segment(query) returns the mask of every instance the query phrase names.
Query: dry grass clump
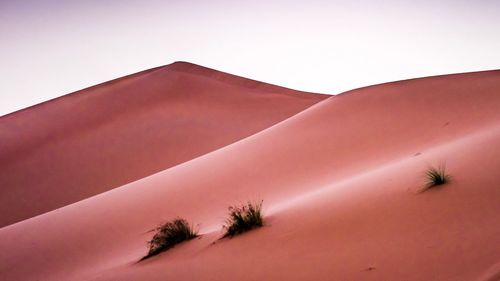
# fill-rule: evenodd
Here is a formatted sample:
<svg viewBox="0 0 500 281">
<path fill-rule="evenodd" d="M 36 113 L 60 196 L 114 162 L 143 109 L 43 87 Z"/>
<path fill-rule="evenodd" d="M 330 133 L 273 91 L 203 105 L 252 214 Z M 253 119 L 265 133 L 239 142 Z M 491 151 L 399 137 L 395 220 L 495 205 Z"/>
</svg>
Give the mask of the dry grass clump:
<svg viewBox="0 0 500 281">
<path fill-rule="evenodd" d="M 249 230 L 263 226 L 263 221 L 262 214 L 261 210 L 263 201 L 256 203 L 248 202 L 247 204 L 240 206 L 233 206 L 229 207 L 229 217 L 226 221 L 226 224 L 224 225 L 225 233 L 222 238 L 231 237 L 249 231 Z"/>
<path fill-rule="evenodd" d="M 158 254 L 171 248 L 178 244 L 188 240 L 190 240 L 198 236 L 197 232 L 193 230 L 187 221 L 181 218 L 177 218 L 165 223 L 152 230 L 157 232 L 150 241 L 148 241 L 149 250 L 148 254 L 140 260 L 143 260 Z"/>
<path fill-rule="evenodd" d="M 450 181 L 450 177 L 445 171 L 445 165 L 441 165 L 436 168 L 434 167 L 429 167 L 425 174 L 426 178 L 425 188 L 421 191 L 425 191 L 434 187 L 442 185 Z"/>
</svg>

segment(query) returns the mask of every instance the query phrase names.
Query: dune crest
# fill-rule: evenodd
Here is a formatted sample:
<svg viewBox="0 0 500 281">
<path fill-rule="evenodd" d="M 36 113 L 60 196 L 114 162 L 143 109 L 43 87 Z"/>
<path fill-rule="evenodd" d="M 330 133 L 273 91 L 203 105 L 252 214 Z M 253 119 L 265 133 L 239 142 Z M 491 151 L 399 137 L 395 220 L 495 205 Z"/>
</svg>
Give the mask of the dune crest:
<svg viewBox="0 0 500 281">
<path fill-rule="evenodd" d="M 59 209 L 0 229 L 0 279 L 5 280 L 203 280 L 488 280 L 496 277 L 496 265 L 500 260 L 498 241 L 500 230 L 499 179 L 495 168 L 500 166 L 500 70 L 407 80 L 357 89 L 319 102 L 281 122 L 199 157 Z M 145 242 L 152 236 L 147 231 L 162 221 L 180 216 L 198 225 L 201 237 L 180 245 L 145 262 L 136 263 L 147 251 Z M 264 227 L 231 239 L 219 241 L 228 205 L 257 199 L 263 199 Z M 451 181 L 439 187 L 419 192 L 425 181 L 425 169 L 444 161 Z"/>
<path fill-rule="evenodd" d="M 324 99 L 329 96 L 301 92 L 247 79 L 189 63 L 179 62 L 169 65 L 141 72 L 92 87 L 4 116 L 0 118 L 0 130 L 2 137 L 0 150 L 0 226 L 4 226 L 78 201 L 144 177 L 197 157 L 248 136 L 277 123 Z"/>
</svg>

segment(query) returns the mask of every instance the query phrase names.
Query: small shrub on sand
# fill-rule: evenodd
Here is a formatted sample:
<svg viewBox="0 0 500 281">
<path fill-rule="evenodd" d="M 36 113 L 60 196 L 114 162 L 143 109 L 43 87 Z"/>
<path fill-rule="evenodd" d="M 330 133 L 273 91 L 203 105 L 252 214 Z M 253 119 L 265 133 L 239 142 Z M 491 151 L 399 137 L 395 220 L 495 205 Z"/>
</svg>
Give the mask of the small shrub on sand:
<svg viewBox="0 0 500 281">
<path fill-rule="evenodd" d="M 140 260 L 143 260 L 158 254 L 171 248 L 178 244 L 188 240 L 190 240 L 198 236 L 197 232 L 193 230 L 187 221 L 180 218 L 178 218 L 171 221 L 165 223 L 152 230 L 157 232 L 148 243 L 149 249 L 149 253 Z"/>
<path fill-rule="evenodd" d="M 444 165 L 442 165 L 436 168 L 432 167 L 430 167 L 426 172 L 426 183 L 424 191 L 434 187 L 442 185 L 448 182 L 449 182 L 450 177 L 446 174 Z"/>
<path fill-rule="evenodd" d="M 229 207 L 229 217 L 226 221 L 226 224 L 224 225 L 225 233 L 222 238 L 231 237 L 249 231 L 249 230 L 263 226 L 263 220 L 261 210 L 263 200 L 258 203 L 249 202 L 245 205 L 235 207 L 235 206 Z"/>
</svg>

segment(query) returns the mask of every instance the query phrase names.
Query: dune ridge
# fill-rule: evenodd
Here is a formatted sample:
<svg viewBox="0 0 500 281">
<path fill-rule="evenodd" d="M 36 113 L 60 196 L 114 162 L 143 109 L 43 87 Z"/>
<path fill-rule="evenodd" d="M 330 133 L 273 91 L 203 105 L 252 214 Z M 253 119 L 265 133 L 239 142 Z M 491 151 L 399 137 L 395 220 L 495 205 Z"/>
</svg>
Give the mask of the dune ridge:
<svg viewBox="0 0 500 281">
<path fill-rule="evenodd" d="M 500 223 L 498 198 L 500 198 L 499 179 L 494 169 L 500 166 L 500 94 L 500 70 L 407 80 L 357 89 L 319 102 L 298 113 L 259 132 L 216 150 L 149 176 L 42 215 L 7 226 L 0 229 L 0 266 L 1 280 L 166 280 L 489 280 L 498 274 Z M 178 246 L 146 262 L 136 263 L 146 251 L 145 243 L 150 235 L 146 232 L 161 221 L 180 215 L 199 225 L 202 237 Z M 236 238 L 217 242 L 227 206 L 250 199 L 263 199 L 266 226 Z M 425 180 L 423 176 L 429 165 L 437 165 L 444 160 L 452 182 L 419 194 Z"/>
<path fill-rule="evenodd" d="M 184 62 L 177 62 L 172 64 L 124 77 L 76 92 L 0 118 L 0 129 L 3 138 L 0 144 L 0 187 L 0 227 L 67 205 L 163 170 L 199 156 L 262 130 L 295 114 L 328 96 L 301 92 L 270 85 Z"/>
</svg>

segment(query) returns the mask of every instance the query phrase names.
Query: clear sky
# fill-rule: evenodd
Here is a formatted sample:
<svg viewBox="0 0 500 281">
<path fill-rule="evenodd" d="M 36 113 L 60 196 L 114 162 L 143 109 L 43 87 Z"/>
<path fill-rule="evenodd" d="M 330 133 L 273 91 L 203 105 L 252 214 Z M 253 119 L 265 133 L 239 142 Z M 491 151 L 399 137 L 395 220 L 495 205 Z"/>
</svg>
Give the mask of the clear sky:
<svg viewBox="0 0 500 281">
<path fill-rule="evenodd" d="M 0 0 L 0 115 L 118 77 L 180 60 L 187 61 L 254 79 L 300 90 L 332 94 L 372 84 L 431 75 L 492 69 L 500 69 L 500 1 L 382 1 L 363 0 L 357 1 L 235 1 L 102 0 Z"/>
</svg>

